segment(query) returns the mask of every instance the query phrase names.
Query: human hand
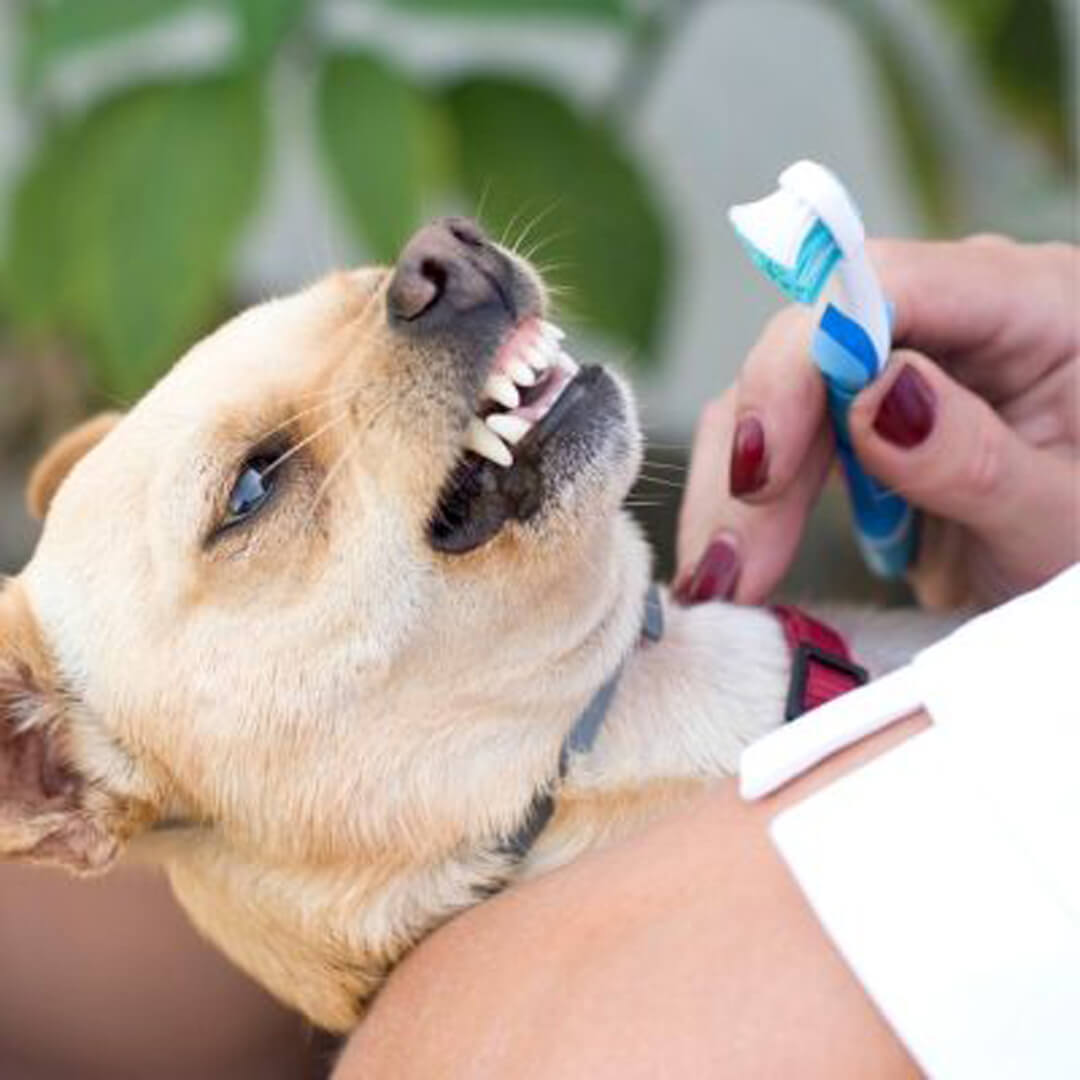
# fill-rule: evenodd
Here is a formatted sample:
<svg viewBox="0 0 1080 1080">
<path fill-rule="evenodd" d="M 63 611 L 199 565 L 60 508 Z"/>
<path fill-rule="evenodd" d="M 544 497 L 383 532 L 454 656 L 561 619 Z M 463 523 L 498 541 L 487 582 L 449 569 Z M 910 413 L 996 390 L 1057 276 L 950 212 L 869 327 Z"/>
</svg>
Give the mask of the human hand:
<svg viewBox="0 0 1080 1080">
<path fill-rule="evenodd" d="M 918 560 L 909 577 L 921 602 L 928 606 L 989 605 L 1032 587 L 1080 557 L 1080 249 L 1066 245 L 1022 245 L 997 237 L 979 237 L 960 242 L 934 243 L 883 241 L 869 245 L 886 293 L 895 304 L 894 352 L 884 375 L 860 394 L 850 410 L 850 430 L 858 457 L 870 473 L 924 510 Z M 834 457 L 823 383 L 809 355 L 812 314 L 794 306 L 776 315 L 751 351 L 735 385 L 703 409 L 679 521 L 675 594 L 685 603 L 724 597 L 750 603 L 762 602 L 787 570 Z"/>
</svg>

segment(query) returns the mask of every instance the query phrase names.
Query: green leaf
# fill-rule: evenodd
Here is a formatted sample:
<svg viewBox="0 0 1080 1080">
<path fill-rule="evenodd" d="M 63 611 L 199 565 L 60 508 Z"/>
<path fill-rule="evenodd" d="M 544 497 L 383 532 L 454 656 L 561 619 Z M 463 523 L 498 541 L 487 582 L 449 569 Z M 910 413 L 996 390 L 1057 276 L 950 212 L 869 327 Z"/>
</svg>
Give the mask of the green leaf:
<svg viewBox="0 0 1080 1080">
<path fill-rule="evenodd" d="M 271 57 L 282 39 L 292 29 L 307 6 L 307 0 L 221 0 L 231 11 L 241 31 L 244 57 L 250 62 L 260 63 Z"/>
<path fill-rule="evenodd" d="M 454 16 L 517 16 L 521 15 L 544 16 L 568 16 L 622 20 L 628 16 L 628 6 L 625 0 L 385 0 L 389 5 L 434 14 Z"/>
<path fill-rule="evenodd" d="M 501 78 L 473 78 L 452 87 L 445 96 L 458 130 L 464 183 L 474 206 L 483 203 L 484 223 L 528 254 L 534 246 L 537 265 L 552 267 L 549 277 L 568 292 L 568 307 L 586 323 L 639 351 L 642 362 L 649 362 L 659 334 L 668 269 L 668 245 L 660 217 L 645 179 L 608 127 L 575 111 L 566 102 L 543 88 Z"/>
<path fill-rule="evenodd" d="M 318 112 L 323 147 L 352 224 L 378 259 L 393 260 L 412 231 L 421 223 L 431 197 L 445 188 L 449 167 L 448 137 L 437 102 L 383 61 L 364 55 L 342 55 L 331 58 L 324 67 L 319 87 Z"/>
<path fill-rule="evenodd" d="M 52 63 L 80 50 L 141 30 L 181 11 L 221 11 L 235 23 L 239 40 L 239 57 L 246 63 L 261 63 L 267 59 L 307 6 L 308 0 L 31 0 L 24 13 L 22 60 L 24 78 L 28 86 L 35 86 Z"/>
<path fill-rule="evenodd" d="M 23 40 L 23 76 L 30 86 L 36 84 L 46 67 L 56 59 L 70 52 L 140 29 L 180 9 L 193 6 L 193 0 L 30 0 L 24 7 L 21 29 Z"/>
<path fill-rule="evenodd" d="M 8 274 L 13 319 L 21 330 L 75 335 L 86 349 L 103 390 L 127 396 L 141 392 L 199 335 L 224 301 L 224 284 L 232 249 L 256 195 L 264 140 L 261 84 L 251 77 L 149 87 L 125 94 L 94 110 L 78 123 L 54 134 L 20 182 L 14 196 Z"/>
</svg>

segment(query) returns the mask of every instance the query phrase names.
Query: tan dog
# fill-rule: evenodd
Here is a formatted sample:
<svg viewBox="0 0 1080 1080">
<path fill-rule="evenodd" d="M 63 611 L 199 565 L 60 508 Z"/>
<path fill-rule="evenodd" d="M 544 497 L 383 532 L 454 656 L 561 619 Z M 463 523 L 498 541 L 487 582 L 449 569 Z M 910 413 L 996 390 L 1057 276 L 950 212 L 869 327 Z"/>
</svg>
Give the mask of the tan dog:
<svg viewBox="0 0 1080 1080">
<path fill-rule="evenodd" d="M 718 604 L 668 612 L 663 641 L 637 647 L 651 560 L 637 527 L 620 508 L 639 464 L 639 434 L 626 385 L 602 368 L 579 369 L 560 350 L 537 275 L 463 221 L 449 218 L 418 233 L 395 268 L 334 274 L 301 294 L 245 312 L 199 344 L 127 416 L 97 419 L 60 443 L 33 476 L 30 499 L 48 517 L 33 561 L 0 594 L 0 854 L 100 872 L 128 848 L 163 864 L 192 920 L 246 971 L 325 1028 L 348 1029 L 400 955 L 438 923 L 510 881 L 549 869 L 640 822 L 733 768 L 741 746 L 780 722 L 791 660 L 772 615 Z M 540 794 L 554 786 L 562 740 L 593 695 L 626 659 L 624 674 L 593 751 L 571 758 L 550 819 L 527 852 L 512 849 Z M 876 670 L 904 660 L 931 632 L 910 620 L 867 634 L 848 624 L 857 653 Z"/>
</svg>

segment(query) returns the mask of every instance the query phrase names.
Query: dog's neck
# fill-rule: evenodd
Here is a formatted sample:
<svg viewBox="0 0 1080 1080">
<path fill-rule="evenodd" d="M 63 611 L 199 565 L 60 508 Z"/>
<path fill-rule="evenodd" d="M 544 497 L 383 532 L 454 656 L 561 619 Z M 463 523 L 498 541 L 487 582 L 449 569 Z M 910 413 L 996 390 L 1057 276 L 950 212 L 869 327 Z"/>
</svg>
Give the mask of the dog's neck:
<svg viewBox="0 0 1080 1080">
<path fill-rule="evenodd" d="M 706 777 L 733 772 L 741 748 L 781 722 L 790 666 L 789 651 L 776 618 L 766 611 L 712 603 L 688 609 L 675 604 L 664 594 L 665 632 L 659 641 L 644 640 L 630 653 L 604 730 L 592 753 L 574 761 L 570 781 L 575 788 L 612 790 L 652 778 L 676 779 Z"/>
<path fill-rule="evenodd" d="M 606 812 L 607 804 L 647 795 L 651 814 L 656 812 L 658 788 L 665 787 L 674 798 L 690 794 L 704 783 L 734 772 L 742 747 L 782 722 L 791 660 L 779 623 L 769 611 L 714 603 L 687 609 L 673 603 L 665 590 L 662 594 L 665 628 L 660 641 L 640 640 L 627 656 L 613 701 L 594 745 L 588 753 L 571 756 L 567 775 L 556 794 L 556 812 L 550 827 L 541 834 L 522 871 L 527 877 L 563 863 L 610 834 L 619 817 Z M 624 815 L 630 828 L 639 821 L 639 814 Z M 603 836 L 588 827 L 591 820 L 603 826 Z"/>
</svg>

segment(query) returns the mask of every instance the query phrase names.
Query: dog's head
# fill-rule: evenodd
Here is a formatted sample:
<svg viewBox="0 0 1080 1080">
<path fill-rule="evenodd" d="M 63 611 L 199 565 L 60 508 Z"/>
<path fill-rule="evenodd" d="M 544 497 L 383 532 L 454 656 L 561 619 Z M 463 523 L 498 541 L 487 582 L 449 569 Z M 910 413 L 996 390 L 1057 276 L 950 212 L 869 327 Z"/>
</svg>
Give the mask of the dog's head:
<svg viewBox="0 0 1080 1080">
<path fill-rule="evenodd" d="M 36 472 L 31 497 L 49 513 L 32 563 L 0 596 L 0 854 L 52 859 L 85 869 L 106 866 L 127 836 L 168 818 L 199 822 L 267 852 L 324 858 L 346 849 L 458 842 L 470 815 L 496 824 L 520 807 L 520 784 L 505 805 L 468 770 L 530 768 L 557 748 L 562 729 L 549 718 L 572 717 L 631 636 L 648 566 L 641 541 L 619 508 L 638 466 L 639 438 L 627 390 L 607 369 L 578 366 L 561 351 L 538 275 L 462 219 L 428 225 L 407 245 L 396 267 L 333 274 L 300 294 L 249 309 L 197 345 L 126 416 L 96 423 L 63 441 Z M 464 814 L 435 811 L 439 792 L 468 792 Z"/>
</svg>

